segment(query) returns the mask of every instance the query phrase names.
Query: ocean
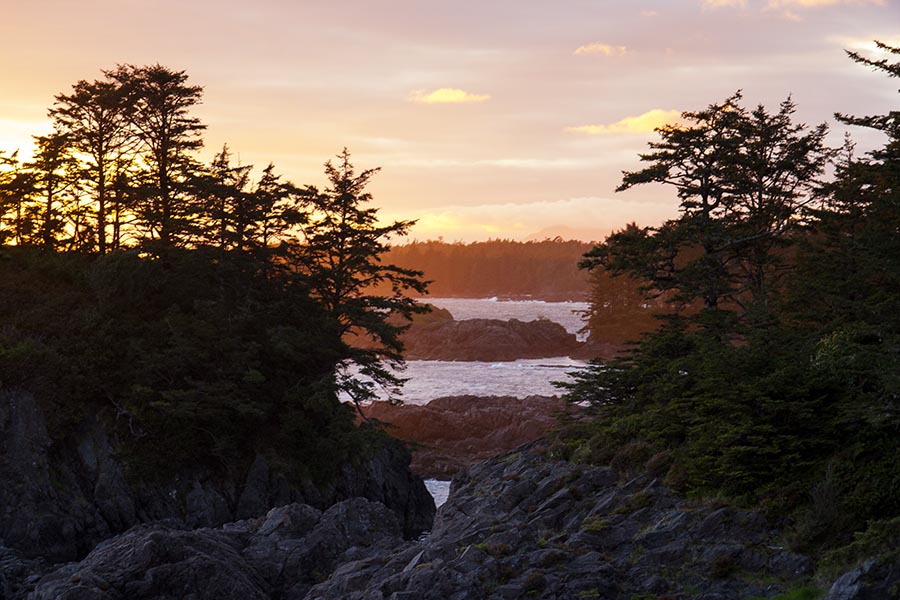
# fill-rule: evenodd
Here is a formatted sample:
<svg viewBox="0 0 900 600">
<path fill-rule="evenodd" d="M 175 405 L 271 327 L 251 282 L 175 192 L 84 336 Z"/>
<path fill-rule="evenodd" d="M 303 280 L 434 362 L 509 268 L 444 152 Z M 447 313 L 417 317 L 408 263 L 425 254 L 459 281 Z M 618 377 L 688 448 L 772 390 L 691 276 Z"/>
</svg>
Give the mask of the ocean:
<svg viewBox="0 0 900 600">
<path fill-rule="evenodd" d="M 521 397 L 531 395 L 556 395 L 561 392 L 551 382 L 570 380 L 568 373 L 585 366 L 585 362 L 564 357 L 520 360 L 508 362 L 415 361 L 408 361 L 406 370 L 398 374 L 407 379 L 401 400 L 410 404 L 424 404 L 440 396 L 463 395 L 489 396 L 494 395 Z M 427 298 L 427 302 L 449 311 L 458 320 L 477 318 L 533 320 L 545 318 L 563 325 L 568 331 L 579 335 L 584 323 L 581 315 L 588 307 L 587 302 L 552 302 L 525 300 L 516 300 L 444 298 Z M 451 482 L 431 479 L 424 482 L 438 506 L 446 502 Z"/>
<path fill-rule="evenodd" d="M 538 300 L 501 300 L 497 298 L 478 299 L 426 297 L 422 301 L 447 310 L 458 320 L 478 318 L 498 319 L 502 320 L 517 319 L 523 321 L 529 321 L 544 318 L 562 325 L 568 332 L 576 334 L 582 342 L 588 334 L 580 332 L 585 324 L 583 315 L 589 308 L 589 302 L 549 302 Z"/>
</svg>

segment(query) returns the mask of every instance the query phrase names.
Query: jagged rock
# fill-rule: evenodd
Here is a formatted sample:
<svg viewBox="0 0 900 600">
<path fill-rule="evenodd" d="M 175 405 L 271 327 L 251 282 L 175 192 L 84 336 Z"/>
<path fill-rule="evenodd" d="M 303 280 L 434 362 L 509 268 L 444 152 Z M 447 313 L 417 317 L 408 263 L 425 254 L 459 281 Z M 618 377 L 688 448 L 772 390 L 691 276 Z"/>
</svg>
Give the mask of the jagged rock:
<svg viewBox="0 0 900 600">
<path fill-rule="evenodd" d="M 401 527 L 394 513 L 381 504 L 357 498 L 339 503 L 323 513 L 309 506 L 295 504 L 271 510 L 264 520 L 247 520 L 216 529 L 205 528 L 190 530 L 172 521 L 141 525 L 101 543 L 80 562 L 64 565 L 35 582 L 28 598 L 32 600 L 102 600 L 168 598 L 205 598 L 268 599 L 274 597 L 299 598 L 320 579 L 334 570 L 338 563 L 380 554 L 402 543 Z M 23 597 L 23 591 L 13 591 L 8 597 Z"/>
<path fill-rule="evenodd" d="M 102 543 L 80 562 L 51 567 L 0 548 L 0 590 L 13 600 L 50 598 L 104 600 L 164 598 L 262 598 L 292 600 L 411 600 L 543 598 L 557 600 L 658 598 L 720 600 L 769 599 L 808 582 L 813 566 L 809 558 L 783 549 L 777 543 L 781 533 L 757 513 L 685 501 L 649 474 L 626 480 L 612 468 L 577 465 L 553 459 L 539 441 L 470 468 L 454 480 L 450 499 L 439 511 L 431 533 L 416 541 L 404 541 L 397 513 L 363 498 L 348 499 L 323 512 L 309 505 L 292 504 L 270 510 L 264 517 L 234 522 L 217 529 L 188 529 L 183 523 L 165 522 L 142 525 Z M 827 600 L 865 600 L 885 597 L 899 577 L 894 560 L 872 560 L 837 580 Z M 41 577 L 25 575 L 30 568 L 46 574 Z"/>
<path fill-rule="evenodd" d="M 323 509 L 343 499 L 359 496 L 382 503 L 394 510 L 407 536 L 413 537 L 430 526 L 434 511 L 433 501 L 420 479 L 408 471 L 410 453 L 399 443 L 388 443 L 357 465 L 345 464 L 337 478 L 327 486 L 316 487 L 307 482 L 293 486 L 286 478 L 270 469 L 264 458 L 258 455 L 246 474 L 226 481 L 202 471 L 185 473 L 167 483 L 148 485 L 134 484 L 126 479 L 114 446 L 101 425 L 94 419 L 86 420 L 68 440 L 51 440 L 42 411 L 29 393 L 0 391 L 0 482 L 0 541 L 25 557 L 42 557 L 55 562 L 81 558 L 100 542 L 135 525 L 174 517 L 190 528 L 209 527 L 262 514 L 271 507 L 299 501 Z"/>
<path fill-rule="evenodd" d="M 241 554 L 243 533 L 208 529 L 184 530 L 177 525 L 153 524 L 140 526 L 101 543 L 83 561 L 65 566 L 42 578 L 28 598 L 32 600 L 79 600 L 83 599 L 110 600 L 122 598 L 242 598 L 263 600 L 269 598 L 271 589 L 267 582 L 251 569 Z"/>
<path fill-rule="evenodd" d="M 42 573 L 47 572 L 50 568 L 48 564 L 41 559 L 24 559 L 15 551 L 0 545 L 0 598 L 5 599 L 9 598 L 22 597 L 31 589 Z"/>
<path fill-rule="evenodd" d="M 368 417 L 391 424 L 387 431 L 393 436 L 416 444 L 411 465 L 412 471 L 424 477 L 449 479 L 465 468 L 539 438 L 558 424 L 557 415 L 571 408 L 565 401 L 557 397 L 531 396 L 524 398 L 504 397 L 455 396 L 436 399 L 424 405 L 398 405 L 387 402 L 375 402 L 363 409 Z"/>
<path fill-rule="evenodd" d="M 524 322 L 516 319 L 506 321 L 491 319 L 467 319 L 463 320 L 441 320 L 415 325 L 404 334 L 405 357 L 409 360 L 507 361 L 521 359 L 567 356 L 578 351 L 581 347 L 574 334 L 568 333 L 562 325 L 545 319 Z"/>
<path fill-rule="evenodd" d="M 312 588 L 305 600 L 413 598 L 421 599 L 470 598 L 495 599 L 528 597 L 567 600 L 586 598 L 625 600 L 637 597 L 728 599 L 733 600 L 774 597 L 793 581 L 801 582 L 812 573 L 810 560 L 783 550 L 775 543 L 779 534 L 758 513 L 688 504 L 649 475 L 622 482 L 611 468 L 586 467 L 549 459 L 540 444 L 534 444 L 475 466 L 454 480 L 450 500 L 439 510 L 432 533 L 422 541 L 401 546 L 392 555 L 368 557 L 366 562 L 340 566 L 328 580 Z"/>
<path fill-rule="evenodd" d="M 857 567 L 838 577 L 829 590 L 825 600 L 879 600 L 896 597 L 898 588 L 900 584 L 900 558 L 895 549 L 885 555 L 868 559 Z"/>
</svg>

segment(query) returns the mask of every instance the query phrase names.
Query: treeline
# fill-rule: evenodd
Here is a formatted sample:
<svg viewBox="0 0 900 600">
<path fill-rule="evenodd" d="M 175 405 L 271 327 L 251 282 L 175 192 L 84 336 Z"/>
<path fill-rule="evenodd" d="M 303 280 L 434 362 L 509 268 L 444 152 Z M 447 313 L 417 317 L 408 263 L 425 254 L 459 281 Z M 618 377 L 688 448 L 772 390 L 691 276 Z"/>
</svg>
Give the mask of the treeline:
<svg viewBox="0 0 900 600">
<path fill-rule="evenodd" d="M 101 80 L 76 82 L 70 93 L 58 94 L 49 112 L 54 128 L 51 134 L 35 137 L 34 159 L 21 163 L 16 153 L 0 158 L 5 167 L 0 174 L 0 241 L 55 250 L 103 253 L 128 246 L 150 249 L 205 245 L 242 250 L 265 248 L 276 243 L 303 219 L 296 207 L 308 205 L 314 190 L 285 183 L 270 164 L 254 179 L 251 165 L 234 165 L 226 145 L 209 166 L 199 163 L 196 154 L 203 144 L 202 136 L 205 126 L 190 111 L 202 101 L 202 87 L 188 84 L 187 74 L 158 65 L 138 67 L 127 65 L 105 72 Z"/>
<path fill-rule="evenodd" d="M 208 166 L 197 159 L 205 126 L 190 112 L 201 101 L 202 88 L 188 83 L 186 74 L 158 65 L 139 67 L 128 65 L 104 72 L 102 80 L 76 82 L 70 93 L 58 95 L 50 111 L 55 131 L 35 138 L 35 159 L 22 164 L 15 154 L 3 157 L 0 192 L 0 387 L 33 392 L 51 417 L 55 436 L 63 436 L 87 416 L 106 419 L 122 440 L 133 465 L 156 474 L 202 464 L 227 470 L 259 451 L 298 475 L 324 478 L 358 454 L 368 435 L 354 426 L 353 412 L 337 400 L 341 391 L 358 403 L 371 396 L 376 385 L 394 388 L 400 383 L 385 365 L 401 362 L 402 321 L 388 320 L 390 314 L 409 316 L 422 310 L 405 294 L 425 292 L 419 273 L 383 262 L 390 236 L 406 234 L 412 222 L 379 223 L 366 186 L 379 169 L 356 170 L 346 149 L 325 167 L 328 187 L 300 186 L 282 179 L 271 164 L 255 178 L 249 165 L 235 165 L 226 146 Z M 351 363 L 375 383 L 347 375 Z M 370 290 L 383 283 L 382 294 Z"/>
<path fill-rule="evenodd" d="M 569 390 L 571 400 L 589 403 L 599 418 L 570 432 L 567 445 L 575 458 L 653 470 L 683 492 L 720 496 L 794 518 L 793 545 L 806 550 L 833 548 L 849 542 L 870 523 L 873 531 L 897 531 L 900 524 L 900 500 L 895 492 L 900 478 L 900 377 L 900 112 L 864 117 L 837 115 L 839 122 L 878 130 L 888 138 L 885 146 L 860 158 L 849 143 L 840 151 L 825 146 L 826 125 L 810 127 L 794 121 L 794 104 L 788 99 L 774 113 L 762 106 L 746 108 L 738 94 L 703 110 L 683 113 L 683 125 L 659 128 L 659 137 L 641 157 L 645 168 L 625 174 L 620 189 L 651 182 L 673 187 L 680 200 L 680 216 L 655 227 L 627 226 L 587 253 L 580 264 L 639 281 L 645 303 L 661 303 L 668 308 L 657 329 L 618 359 L 583 371 Z M 900 76 L 900 63 L 849 54 L 854 61 L 891 76 Z M 900 57 L 900 48 L 879 44 L 881 51 Z"/>
<path fill-rule="evenodd" d="M 586 242 L 557 238 L 538 241 L 493 240 L 473 243 L 448 243 L 435 240 L 392 246 L 386 255 L 392 263 L 423 272 L 425 279 L 430 281 L 429 293 L 436 297 L 503 298 L 531 298 L 552 301 L 588 301 L 590 305 L 585 324 L 593 340 L 617 346 L 638 339 L 643 333 L 657 328 L 658 322 L 654 315 L 667 309 L 665 303 L 657 299 L 648 299 L 641 291 L 642 281 L 631 277 L 614 277 L 605 269 L 599 266 L 586 273 L 578 267 L 578 261 L 593 247 Z"/>
<path fill-rule="evenodd" d="M 393 262 L 404 267 L 422 271 L 426 280 L 430 280 L 429 292 L 435 296 L 484 298 L 489 297 L 502 297 L 537 298 L 551 300 L 585 300 L 590 289 L 589 278 L 575 266 L 580 256 L 590 249 L 590 243 L 557 239 L 523 242 L 508 240 L 495 240 L 471 243 L 449 243 L 434 240 L 393 246 L 386 256 Z"/>
</svg>

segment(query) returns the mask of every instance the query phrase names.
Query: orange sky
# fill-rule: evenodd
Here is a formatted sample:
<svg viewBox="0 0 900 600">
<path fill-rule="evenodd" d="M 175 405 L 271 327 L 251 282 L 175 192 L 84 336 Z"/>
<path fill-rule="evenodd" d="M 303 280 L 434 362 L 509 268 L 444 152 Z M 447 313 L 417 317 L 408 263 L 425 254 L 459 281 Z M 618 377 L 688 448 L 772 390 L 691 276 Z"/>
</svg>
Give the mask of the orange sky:
<svg viewBox="0 0 900 600">
<path fill-rule="evenodd" d="M 5 6 L 0 26 L 0 52 L 4 65 L 0 102 L 0 148 L 28 150 L 30 135 L 48 132 L 46 113 L 54 95 L 119 63 L 159 63 L 189 72 L 191 82 L 205 86 L 204 104 L 196 112 L 207 124 L 205 159 L 227 142 L 243 163 L 262 167 L 270 161 L 295 183 L 323 184 L 321 163 L 347 145 L 360 167 L 383 167 L 371 188 L 385 217 L 419 219 L 415 237 L 466 241 L 491 237 L 524 238 L 537 232 L 598 238 L 630 220 L 652 225 L 675 212 L 674 194 L 663 188 L 643 187 L 615 195 L 622 170 L 638 168 L 637 155 L 653 137 L 652 128 L 682 111 L 699 109 L 742 88 L 746 102 L 773 105 L 793 93 L 801 121 L 832 121 L 831 113 L 872 114 L 898 108 L 897 83 L 853 64 L 842 52 L 847 48 L 870 52 L 872 38 L 900 45 L 900 0 L 683 0 L 632 2 L 617 0 L 370 0 L 366 1 L 222 0 L 33 0 Z M 880 140 L 854 131 L 864 149 Z M 834 124 L 833 143 L 839 143 L 845 129 Z"/>
</svg>

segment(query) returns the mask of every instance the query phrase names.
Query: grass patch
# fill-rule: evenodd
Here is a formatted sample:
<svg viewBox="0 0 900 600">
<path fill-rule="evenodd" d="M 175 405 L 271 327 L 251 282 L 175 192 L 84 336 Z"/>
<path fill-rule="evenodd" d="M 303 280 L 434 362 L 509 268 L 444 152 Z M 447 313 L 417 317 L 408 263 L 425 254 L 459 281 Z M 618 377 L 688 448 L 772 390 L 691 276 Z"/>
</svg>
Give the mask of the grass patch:
<svg viewBox="0 0 900 600">
<path fill-rule="evenodd" d="M 610 528 L 610 522 L 606 519 L 596 516 L 589 516 L 584 519 L 581 526 L 581 530 L 594 533 L 604 532 Z"/>
</svg>

